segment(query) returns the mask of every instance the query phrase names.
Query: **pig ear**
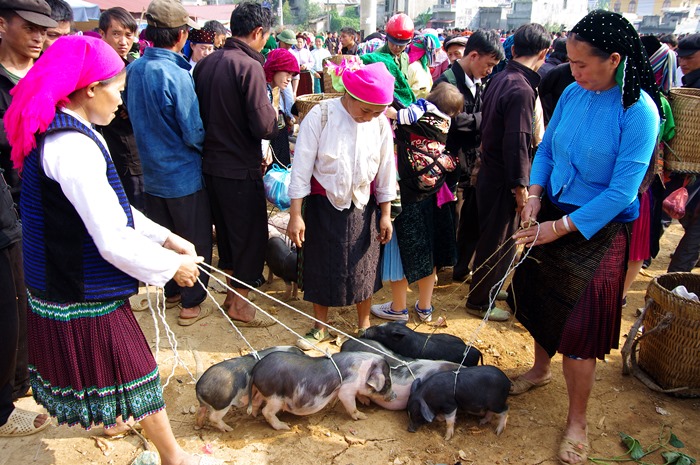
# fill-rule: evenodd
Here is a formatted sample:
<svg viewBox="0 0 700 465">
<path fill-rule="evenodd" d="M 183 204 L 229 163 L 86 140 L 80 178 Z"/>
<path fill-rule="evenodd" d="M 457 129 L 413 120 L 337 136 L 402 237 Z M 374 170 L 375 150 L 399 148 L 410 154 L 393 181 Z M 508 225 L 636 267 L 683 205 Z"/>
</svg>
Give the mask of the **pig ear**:
<svg viewBox="0 0 700 465">
<path fill-rule="evenodd" d="M 424 417 L 426 421 L 431 422 L 434 420 L 435 416 L 431 409 L 423 399 L 420 400 L 421 412 L 422 416 Z"/>
<path fill-rule="evenodd" d="M 385 385 L 386 381 L 384 375 L 380 369 L 373 369 L 367 381 L 367 385 L 368 385 L 376 392 L 381 392 Z"/>
<path fill-rule="evenodd" d="M 417 377 L 411 385 L 410 394 L 414 394 L 414 392 L 416 392 L 419 387 L 421 383 L 421 379 Z"/>
</svg>

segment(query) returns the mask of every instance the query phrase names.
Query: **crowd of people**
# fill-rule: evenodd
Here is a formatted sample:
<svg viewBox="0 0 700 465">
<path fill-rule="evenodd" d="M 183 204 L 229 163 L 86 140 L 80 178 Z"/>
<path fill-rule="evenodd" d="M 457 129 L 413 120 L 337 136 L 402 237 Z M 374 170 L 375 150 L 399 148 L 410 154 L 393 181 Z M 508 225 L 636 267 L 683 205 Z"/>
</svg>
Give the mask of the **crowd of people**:
<svg viewBox="0 0 700 465">
<path fill-rule="evenodd" d="M 276 323 L 248 302 L 249 289 L 261 287 L 268 234 L 264 174 L 273 161 L 291 166 L 289 237 L 299 251 L 299 282 L 318 322 L 296 344 L 305 351 L 328 338 L 328 308 L 356 304 L 358 336 L 370 326 L 370 315 L 389 320 L 431 320 L 437 270 L 453 266 L 453 281 L 471 282 L 465 313 L 498 322 L 516 317 L 534 338 L 534 366 L 512 380 L 512 396 L 550 383 L 552 356 L 561 352 L 569 402 L 558 459 L 567 464 L 585 463 L 588 449 L 586 407 L 595 378 L 596 362 L 618 346 L 622 309 L 628 289 L 645 261 L 656 255 L 664 219 L 660 206 L 665 194 L 688 180 L 678 174 L 665 180 L 657 168 L 659 141 L 673 138 L 673 118 L 665 97 L 673 86 L 700 87 L 700 37 L 641 37 L 620 14 L 597 10 L 588 14 L 568 33 L 555 37 L 539 24 L 525 24 L 506 38 L 493 29 L 447 36 L 433 29 L 416 30 L 410 17 L 397 13 L 382 30 L 361 40 L 352 28 L 314 36 L 285 29 L 272 34 L 272 12 L 260 4 L 244 1 L 233 10 L 229 32 L 215 21 L 198 27 L 177 0 L 152 0 L 144 15 L 147 27 L 138 41 L 136 20 L 119 6 L 102 12 L 96 34 L 71 35 L 71 9 L 61 0 L 0 0 L 0 105 L 4 114 L 0 142 L 0 307 L 5 323 L 0 331 L 0 437 L 33 434 L 49 426 L 49 417 L 15 408 L 12 402 L 29 392 L 62 424 L 105 427 L 106 434 L 120 434 L 139 420 L 166 464 L 205 463 L 181 450 L 170 428 L 156 363 L 133 314 L 129 297 L 137 292 L 139 281 L 164 287 L 166 307 L 179 309 L 178 324 L 187 327 L 213 313 L 197 265 L 212 262 L 212 224 L 216 232 L 218 267 L 235 277 L 223 306 L 237 326 L 266 327 Z M 691 182 L 683 235 L 668 271 L 691 271 L 700 254 L 698 196 L 700 181 Z M 322 92 L 342 92 L 342 97 L 319 101 L 297 126 L 296 96 Z M 517 252 L 507 244 L 525 245 L 530 258 L 518 268 L 508 289 L 502 285 Z M 383 281 L 391 285 L 392 301 L 371 304 Z M 406 288 L 417 282 L 418 300 L 409 308 Z M 495 305 L 506 299 L 509 309 Z"/>
</svg>

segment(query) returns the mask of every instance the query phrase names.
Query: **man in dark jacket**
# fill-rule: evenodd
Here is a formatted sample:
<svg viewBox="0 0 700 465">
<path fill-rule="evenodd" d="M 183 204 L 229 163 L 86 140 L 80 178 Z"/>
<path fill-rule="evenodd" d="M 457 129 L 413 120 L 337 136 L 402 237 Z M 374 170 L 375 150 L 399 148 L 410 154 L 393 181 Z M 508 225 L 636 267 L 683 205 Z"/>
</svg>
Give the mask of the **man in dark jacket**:
<svg viewBox="0 0 700 465">
<path fill-rule="evenodd" d="M 700 256 L 700 179 L 687 186 L 689 199 L 686 205 L 686 214 L 679 220 L 685 231 L 674 253 L 668 268 L 668 272 L 690 272 L 696 265 Z M 683 74 L 682 81 L 684 87 L 700 88 L 700 34 L 692 34 L 680 40 L 677 51 L 679 64 Z M 681 186 L 685 176 L 674 176 L 673 181 L 666 186 L 666 194 L 669 194 Z"/>
<path fill-rule="evenodd" d="M 200 110 L 206 133 L 204 144 L 203 171 L 210 196 L 218 240 L 220 268 L 231 271 L 235 279 L 256 288 L 265 282 L 262 274 L 268 234 L 266 203 L 262 178 L 263 162 L 261 139 L 271 139 L 277 134 L 277 112 L 269 101 L 261 51 L 269 37 L 271 24 L 271 11 L 255 3 L 243 2 L 233 11 L 230 24 L 232 37 L 226 40 L 223 48 L 200 61 L 194 71 L 195 85 L 200 104 Z M 256 313 L 256 309 L 241 298 L 230 293 L 225 303 L 230 316 L 244 326 L 269 326 L 274 321 Z M 232 285 L 242 296 L 248 296 L 248 288 L 235 281 Z"/>
<path fill-rule="evenodd" d="M 476 30 L 466 43 L 463 56 L 435 81 L 434 87 L 444 82 L 451 83 L 457 87 L 464 97 L 464 110 L 452 120 L 446 147 L 449 152 L 459 157 L 460 165 L 458 196 L 460 197 L 457 236 L 458 260 L 453 270 L 453 280 L 463 281 L 469 273 L 469 264 L 472 258 L 479 235 L 478 214 L 476 203 L 475 188 L 470 181 L 478 157 L 477 150 L 480 143 L 481 115 L 481 97 L 484 79 L 490 74 L 494 66 L 505 57 L 499 34 L 494 30 Z"/>
<path fill-rule="evenodd" d="M 504 321 L 510 318 L 510 312 L 491 305 L 500 290 L 496 284 L 504 277 L 515 254 L 515 248 L 506 244 L 519 225 L 519 213 L 527 200 L 533 127 L 533 118 L 537 86 L 541 80 L 536 71 L 543 63 L 551 40 L 548 32 L 540 24 L 527 24 L 520 27 L 514 35 L 513 58 L 502 71 L 492 78 L 484 95 L 482 110 L 481 166 L 478 175 L 476 192 L 479 215 L 480 236 L 475 253 L 472 286 L 466 305 L 468 313 L 483 318 L 488 311 L 490 320 Z"/>
<path fill-rule="evenodd" d="M 118 107 L 115 118 L 106 126 L 99 128 L 107 143 L 110 153 L 127 196 L 131 205 L 141 211 L 146 211 L 143 197 L 144 187 L 143 172 L 132 125 L 126 108 L 123 104 Z M 121 7 L 113 7 L 101 13 L 99 20 L 99 28 L 101 37 L 119 54 L 127 65 L 134 61 L 134 57 L 129 53 L 136 37 L 137 24 L 132 15 Z"/>
</svg>

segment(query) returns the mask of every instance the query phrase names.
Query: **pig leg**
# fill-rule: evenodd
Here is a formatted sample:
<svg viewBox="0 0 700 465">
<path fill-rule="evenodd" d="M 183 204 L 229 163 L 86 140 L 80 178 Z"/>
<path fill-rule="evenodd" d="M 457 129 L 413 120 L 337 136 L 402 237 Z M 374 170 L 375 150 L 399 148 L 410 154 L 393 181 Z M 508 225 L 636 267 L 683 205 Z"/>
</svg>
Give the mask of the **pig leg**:
<svg viewBox="0 0 700 465">
<path fill-rule="evenodd" d="M 204 425 L 208 410 L 208 408 L 205 404 L 200 404 L 200 408 L 197 411 L 195 418 L 195 424 L 194 429 L 197 430 L 201 429 Z"/>
<path fill-rule="evenodd" d="M 229 410 L 230 406 L 218 411 L 212 409 L 209 415 L 209 422 L 218 429 L 224 432 L 230 432 L 234 429 L 223 422 L 223 418 Z"/>
<path fill-rule="evenodd" d="M 484 425 L 489 423 L 493 418 L 494 412 L 490 411 L 487 411 L 484 417 L 479 421 L 479 425 Z"/>
<path fill-rule="evenodd" d="M 358 410 L 356 404 L 356 393 L 341 390 L 338 395 L 338 398 L 341 402 L 350 416 L 355 420 L 363 420 L 368 417 L 363 413 Z"/>
<path fill-rule="evenodd" d="M 253 385 L 252 399 L 249 403 L 249 406 L 247 412 L 250 416 L 256 417 L 264 400 L 263 396 Z"/>
<path fill-rule="evenodd" d="M 267 277 L 266 284 L 271 284 L 273 280 L 274 276 L 274 275 L 271 269 L 268 264 L 268 275 Z"/>
<path fill-rule="evenodd" d="M 284 399 L 274 396 L 267 399 L 265 407 L 263 407 L 262 412 L 263 415 L 269 424 L 276 430 L 289 430 L 290 428 L 289 424 L 281 421 L 275 415 L 283 408 L 285 404 Z"/>
<path fill-rule="evenodd" d="M 456 415 L 457 409 L 444 415 L 447 427 L 446 432 L 444 439 L 448 441 L 452 438 L 454 434 L 454 430 L 456 419 Z"/>
<path fill-rule="evenodd" d="M 508 414 L 508 410 L 503 411 L 505 412 L 498 413 L 494 413 L 494 415 L 498 417 L 498 424 L 496 430 L 496 434 L 499 435 L 502 433 L 505 428 L 507 422 Z"/>
<path fill-rule="evenodd" d="M 292 294 L 291 299 L 296 301 L 299 300 L 298 293 L 298 286 L 296 282 L 292 282 Z"/>
<path fill-rule="evenodd" d="M 369 397 L 361 395 L 357 395 L 356 399 L 363 405 L 368 406 L 370 405 L 371 401 Z"/>
<path fill-rule="evenodd" d="M 292 295 L 292 287 L 291 283 L 289 283 L 285 282 L 285 284 L 286 288 L 282 298 L 283 301 L 289 301 Z"/>
</svg>

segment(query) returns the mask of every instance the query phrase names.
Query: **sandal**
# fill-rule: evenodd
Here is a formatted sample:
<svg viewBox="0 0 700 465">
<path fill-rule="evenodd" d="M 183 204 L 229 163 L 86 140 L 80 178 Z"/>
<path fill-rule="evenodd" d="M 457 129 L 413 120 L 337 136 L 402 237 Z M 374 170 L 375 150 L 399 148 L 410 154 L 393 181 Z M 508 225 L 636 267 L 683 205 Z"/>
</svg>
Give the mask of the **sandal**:
<svg viewBox="0 0 700 465">
<path fill-rule="evenodd" d="M 0 437 L 19 437 L 31 435 L 46 429 L 51 423 L 51 419 L 49 416 L 44 422 L 44 423 L 37 427 L 34 426 L 34 422 L 40 413 L 24 410 L 19 408 L 15 408 L 10 415 L 6 423 L 0 427 Z"/>
<path fill-rule="evenodd" d="M 173 308 L 178 307 L 181 305 L 181 296 L 177 295 L 178 296 L 172 296 L 177 298 L 176 299 L 171 301 L 166 298 L 166 308 L 169 309 Z"/>
<path fill-rule="evenodd" d="M 262 328 L 272 326 L 277 322 L 266 316 L 259 316 L 257 312 L 253 320 L 246 322 L 234 319 L 229 316 L 232 322 L 238 327 L 251 327 Z"/>
<path fill-rule="evenodd" d="M 212 314 L 212 308 L 209 306 L 205 306 L 200 304 L 199 306 L 200 310 L 197 316 L 190 318 L 186 318 L 178 317 L 178 324 L 181 326 L 190 326 L 200 320 Z"/>
<path fill-rule="evenodd" d="M 563 465 L 582 465 L 586 463 L 588 459 L 589 445 L 586 443 L 581 442 L 568 437 L 564 437 L 560 445 L 558 460 Z M 572 462 L 566 461 L 563 457 L 568 453 L 572 454 L 580 458 L 580 462 Z"/>
<path fill-rule="evenodd" d="M 145 311 L 149 309 L 149 305 L 148 298 L 145 297 L 139 300 L 137 295 L 135 300 L 131 300 L 133 299 L 129 299 L 130 305 L 133 312 L 140 312 Z"/>
<path fill-rule="evenodd" d="M 545 386 L 551 382 L 551 376 L 545 379 L 538 382 L 534 382 L 524 378 L 520 376 L 511 381 L 511 386 L 510 390 L 509 395 L 519 395 L 524 393 L 534 388 Z"/>
</svg>

